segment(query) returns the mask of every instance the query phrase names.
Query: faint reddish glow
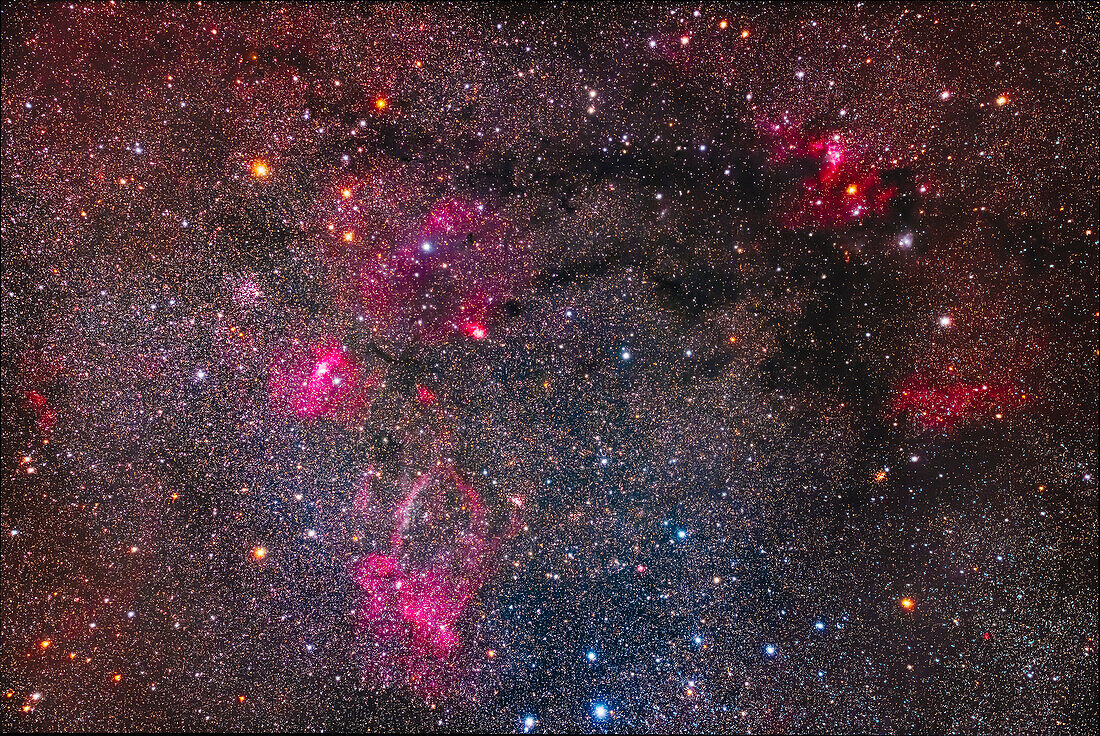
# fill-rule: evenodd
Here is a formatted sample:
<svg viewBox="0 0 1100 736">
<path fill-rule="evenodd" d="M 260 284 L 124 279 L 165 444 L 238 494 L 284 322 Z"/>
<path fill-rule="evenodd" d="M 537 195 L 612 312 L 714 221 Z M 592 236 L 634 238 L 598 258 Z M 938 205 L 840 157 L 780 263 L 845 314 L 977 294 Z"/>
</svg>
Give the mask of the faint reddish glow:
<svg viewBox="0 0 1100 736">
<path fill-rule="evenodd" d="M 419 222 L 409 221 L 397 226 L 384 219 L 366 223 L 346 206 L 341 213 L 326 212 L 322 223 L 336 222 L 335 234 L 354 230 L 357 248 L 330 252 L 333 257 L 345 259 L 333 273 L 354 273 L 354 279 L 342 278 L 337 285 L 362 319 L 380 338 L 402 344 L 413 340 L 430 344 L 444 342 L 465 331 L 466 324 L 478 324 L 488 335 L 489 325 L 500 305 L 506 302 L 522 279 L 531 277 L 524 265 L 524 235 L 510 222 L 495 214 L 486 203 L 476 199 L 451 197 L 438 200 Z"/>
<path fill-rule="evenodd" d="M 365 473 L 353 502 L 353 509 L 360 514 L 365 514 L 374 509 L 373 483 L 375 472 L 373 466 L 370 466 Z"/>
<path fill-rule="evenodd" d="M 1006 410 L 1018 407 L 1027 401 L 1027 394 L 1006 383 L 994 384 L 987 383 L 977 384 L 953 379 L 936 383 L 918 374 L 913 374 L 895 390 L 892 407 L 894 415 L 906 415 L 917 425 L 927 429 L 938 428 L 946 430 L 953 429 L 961 423 L 967 423 L 990 417 L 1001 418 Z"/>
<path fill-rule="evenodd" d="M 49 406 L 48 400 L 41 394 L 33 389 L 24 393 L 27 406 L 33 411 L 36 417 L 36 424 L 40 431 L 44 433 L 48 433 L 52 432 L 56 423 L 57 416 L 55 410 Z"/>
<path fill-rule="evenodd" d="M 46 398 L 36 391 L 28 391 L 25 396 L 29 405 L 30 406 L 35 409 L 40 409 L 46 406 L 47 402 Z"/>
<path fill-rule="evenodd" d="M 487 335 L 487 330 L 482 324 L 474 322 L 469 322 L 464 325 L 464 332 L 471 337 L 478 340 L 484 339 Z"/>
<path fill-rule="evenodd" d="M 422 385 L 417 385 L 417 398 L 420 403 L 426 405 L 433 404 L 436 400 L 436 394 L 429 388 Z"/>
</svg>

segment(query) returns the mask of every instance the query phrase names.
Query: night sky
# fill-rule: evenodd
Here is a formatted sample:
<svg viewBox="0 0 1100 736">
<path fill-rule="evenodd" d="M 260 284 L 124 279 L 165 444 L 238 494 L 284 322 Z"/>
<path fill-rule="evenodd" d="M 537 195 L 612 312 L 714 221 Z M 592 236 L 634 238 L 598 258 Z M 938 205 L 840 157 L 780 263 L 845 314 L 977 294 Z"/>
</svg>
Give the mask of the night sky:
<svg viewBox="0 0 1100 736">
<path fill-rule="evenodd" d="M 3 4 L 2 59 L 2 730 L 467 730 L 515 732 L 1086 732 L 1097 713 L 1098 14 L 1086 4 L 578 5 L 111 4 Z"/>
</svg>

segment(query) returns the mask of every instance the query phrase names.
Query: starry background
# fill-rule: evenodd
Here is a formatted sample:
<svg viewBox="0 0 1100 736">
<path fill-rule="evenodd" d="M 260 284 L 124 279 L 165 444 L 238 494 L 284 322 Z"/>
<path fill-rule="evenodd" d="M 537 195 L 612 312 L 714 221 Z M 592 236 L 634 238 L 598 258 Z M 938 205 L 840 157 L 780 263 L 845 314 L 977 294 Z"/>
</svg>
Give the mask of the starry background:
<svg viewBox="0 0 1100 736">
<path fill-rule="evenodd" d="M 1084 4 L 685 6 L 250 5 L 6 4 L 3 9 L 2 171 L 3 317 L 2 703 L 4 730 L 426 730 L 692 732 L 1084 732 L 1097 713 L 1097 15 Z M 400 617 L 392 603 L 370 608 L 366 558 L 441 575 L 434 599 L 454 602 L 456 645 L 424 654 L 414 623 L 397 636 L 376 619 Z M 423 475 L 432 485 L 402 512 L 401 501 Z"/>
</svg>

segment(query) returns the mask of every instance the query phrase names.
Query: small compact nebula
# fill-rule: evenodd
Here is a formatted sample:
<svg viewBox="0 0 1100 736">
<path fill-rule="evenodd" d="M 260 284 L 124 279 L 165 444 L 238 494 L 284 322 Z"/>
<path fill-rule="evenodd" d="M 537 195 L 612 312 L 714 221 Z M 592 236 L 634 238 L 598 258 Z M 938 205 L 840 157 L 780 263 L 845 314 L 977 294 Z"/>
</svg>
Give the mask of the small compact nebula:
<svg viewBox="0 0 1100 736">
<path fill-rule="evenodd" d="M 388 554 L 370 554 L 355 566 L 352 574 L 364 593 L 360 620 L 367 647 L 365 678 L 380 685 L 405 687 L 428 699 L 452 694 L 468 675 L 462 655 L 465 643 L 460 632 L 462 615 L 494 570 L 501 540 L 515 532 L 519 503 L 514 500 L 510 525 L 504 532 L 492 535 L 480 495 L 451 468 L 440 468 L 413 481 L 394 512 Z M 466 524 L 453 521 L 465 517 Z"/>
<path fill-rule="evenodd" d="M 369 405 L 372 389 L 380 380 L 380 374 L 365 372 L 358 359 L 334 338 L 326 338 L 306 349 L 298 345 L 286 355 L 279 356 L 273 361 L 268 385 L 271 404 L 276 413 L 302 419 L 328 419 L 344 422 L 352 421 Z"/>
<path fill-rule="evenodd" d="M 417 385 L 417 399 L 421 404 L 428 405 L 434 404 L 437 398 L 436 393 L 429 387 L 422 385 Z"/>
<path fill-rule="evenodd" d="M 474 321 L 468 321 L 463 326 L 464 333 L 477 340 L 483 339 L 488 336 L 487 329 L 480 322 Z"/>
</svg>

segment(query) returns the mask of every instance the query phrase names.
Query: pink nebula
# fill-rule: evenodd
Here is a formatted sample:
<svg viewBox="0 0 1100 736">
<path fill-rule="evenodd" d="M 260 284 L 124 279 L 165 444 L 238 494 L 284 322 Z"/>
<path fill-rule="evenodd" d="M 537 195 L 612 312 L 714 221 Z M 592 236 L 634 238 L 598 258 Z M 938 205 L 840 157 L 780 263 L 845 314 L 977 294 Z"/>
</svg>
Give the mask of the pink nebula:
<svg viewBox="0 0 1100 736">
<path fill-rule="evenodd" d="M 58 414 L 53 403 L 47 397 L 53 388 L 63 380 L 67 371 L 65 366 L 73 353 L 63 351 L 58 345 L 37 349 L 25 349 L 19 354 L 16 381 L 22 390 L 25 408 L 34 414 L 37 428 L 45 435 L 51 434 L 57 424 Z"/>
<path fill-rule="evenodd" d="M 365 594 L 359 620 L 368 643 L 366 677 L 384 686 L 405 687 L 429 699 L 452 694 L 468 673 L 461 623 L 464 612 L 486 582 L 496 564 L 496 553 L 504 536 L 514 533 L 520 500 L 514 499 L 511 525 L 504 534 L 490 535 L 486 512 L 478 493 L 451 468 L 440 468 L 413 481 L 394 512 L 388 554 L 374 553 L 357 562 L 352 575 Z M 463 517 L 466 524 L 454 522 Z"/>
<path fill-rule="evenodd" d="M 25 396 L 27 407 L 31 409 L 36 416 L 36 423 L 39 429 L 44 433 L 52 432 L 55 424 L 57 416 L 55 410 L 49 406 L 48 400 L 41 394 L 36 391 L 33 390 L 25 392 Z"/>
<path fill-rule="evenodd" d="M 468 322 L 464 324 L 464 332 L 471 337 L 478 340 L 484 339 L 488 334 L 485 326 L 477 322 Z"/>
<path fill-rule="evenodd" d="M 428 405 L 435 403 L 437 397 L 435 392 L 426 386 L 422 385 L 417 385 L 417 399 L 421 404 Z"/>
<path fill-rule="evenodd" d="M 279 356 L 273 361 L 268 386 L 273 408 L 278 412 L 304 419 L 326 418 L 341 421 L 351 421 L 368 405 L 370 392 L 379 379 L 376 373 L 365 374 L 358 359 L 334 339 L 327 338 L 307 349 L 292 349 L 288 355 Z"/>
<path fill-rule="evenodd" d="M 487 332 L 487 326 L 501 304 L 512 294 L 522 274 L 526 273 L 521 264 L 523 249 L 519 230 L 480 201 L 446 197 L 438 201 L 415 223 L 364 221 L 350 246 L 352 251 L 344 254 L 351 277 L 341 276 L 341 286 L 352 292 L 344 298 L 380 339 L 400 344 L 410 341 L 438 343 L 459 335 L 481 339 Z M 481 338 L 472 333 L 469 325 L 476 325 Z"/>
</svg>

